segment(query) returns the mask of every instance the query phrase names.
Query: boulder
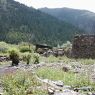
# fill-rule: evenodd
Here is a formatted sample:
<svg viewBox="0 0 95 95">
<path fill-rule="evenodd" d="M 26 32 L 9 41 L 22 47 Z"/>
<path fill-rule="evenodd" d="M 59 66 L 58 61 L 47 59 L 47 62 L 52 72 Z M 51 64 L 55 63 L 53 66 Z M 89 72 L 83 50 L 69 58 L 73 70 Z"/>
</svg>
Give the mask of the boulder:
<svg viewBox="0 0 95 95">
<path fill-rule="evenodd" d="M 67 65 L 63 66 L 62 69 L 64 72 L 67 72 L 71 70 L 71 66 L 67 66 L 69 65 L 65 66 Z"/>
<path fill-rule="evenodd" d="M 88 86 L 87 87 L 83 87 L 79 88 L 80 90 L 87 91 L 91 91 L 92 89 L 92 87 Z"/>
<path fill-rule="evenodd" d="M 48 94 L 50 95 L 54 95 L 55 91 L 54 88 L 48 88 Z"/>
<path fill-rule="evenodd" d="M 61 92 L 55 92 L 55 94 L 53 95 L 83 95 L 81 94 L 80 94 L 74 91 L 70 90 L 65 90 Z"/>
<path fill-rule="evenodd" d="M 63 87 L 64 85 L 65 84 L 61 81 L 57 81 L 55 82 L 56 86 Z"/>
</svg>

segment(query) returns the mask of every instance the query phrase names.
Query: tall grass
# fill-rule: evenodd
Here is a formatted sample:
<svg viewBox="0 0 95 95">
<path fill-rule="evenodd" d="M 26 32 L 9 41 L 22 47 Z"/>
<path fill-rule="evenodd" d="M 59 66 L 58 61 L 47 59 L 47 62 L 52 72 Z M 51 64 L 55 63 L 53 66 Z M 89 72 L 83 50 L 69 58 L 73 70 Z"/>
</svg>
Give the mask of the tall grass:
<svg viewBox="0 0 95 95">
<path fill-rule="evenodd" d="M 54 69 L 45 67 L 46 68 L 41 68 L 37 70 L 37 75 L 42 78 L 46 79 L 55 80 L 61 80 L 66 84 L 64 85 L 69 85 L 75 87 L 89 86 L 89 85 L 93 86 L 93 84 L 95 87 L 95 84 L 92 83 L 88 78 L 89 77 L 83 74 L 82 75 L 76 74 L 72 72 L 65 72 L 61 70 Z"/>
<path fill-rule="evenodd" d="M 29 94 L 25 94 L 27 93 L 27 89 L 31 87 L 34 87 L 35 88 L 41 84 L 36 80 L 36 79 L 34 75 L 29 72 L 23 71 L 19 71 L 13 74 L 9 74 L 2 77 L 1 79 L 4 89 L 4 95 L 27 95 Z M 32 94 L 35 95 L 35 92 L 36 93 L 37 93 L 36 89 L 31 89 L 31 94 L 32 95 Z M 36 94 L 36 95 L 40 95 L 41 94 Z"/>
<path fill-rule="evenodd" d="M 69 58 L 65 56 L 59 57 L 61 56 L 57 57 L 53 56 L 52 55 L 48 57 L 44 57 L 40 56 L 40 61 L 42 61 L 46 63 L 61 63 L 59 62 L 63 63 L 62 62 L 65 64 L 71 64 L 72 62 L 76 62 L 83 65 L 90 65 L 95 64 L 95 59 L 90 59 L 92 58 L 88 59 L 84 59 L 80 58 L 82 59 L 78 58 L 80 59 Z"/>
</svg>

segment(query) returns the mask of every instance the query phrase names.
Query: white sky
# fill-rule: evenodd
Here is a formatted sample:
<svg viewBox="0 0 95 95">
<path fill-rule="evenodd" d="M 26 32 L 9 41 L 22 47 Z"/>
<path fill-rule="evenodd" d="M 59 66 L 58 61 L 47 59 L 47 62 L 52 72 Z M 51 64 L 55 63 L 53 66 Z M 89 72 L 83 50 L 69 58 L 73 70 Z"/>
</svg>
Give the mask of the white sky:
<svg viewBox="0 0 95 95">
<path fill-rule="evenodd" d="M 28 6 L 31 6 L 35 8 L 40 8 L 44 7 L 53 8 L 60 8 L 65 7 L 79 9 L 84 9 L 89 10 L 93 12 L 95 12 L 95 0 L 16 0 L 14 1 L 18 1 Z"/>
</svg>

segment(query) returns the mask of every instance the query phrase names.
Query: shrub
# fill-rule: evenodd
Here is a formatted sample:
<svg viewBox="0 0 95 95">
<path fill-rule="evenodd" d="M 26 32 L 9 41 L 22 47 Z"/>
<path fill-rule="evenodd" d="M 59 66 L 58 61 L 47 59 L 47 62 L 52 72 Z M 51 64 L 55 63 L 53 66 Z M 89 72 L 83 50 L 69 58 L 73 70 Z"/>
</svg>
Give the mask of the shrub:
<svg viewBox="0 0 95 95">
<path fill-rule="evenodd" d="M 28 47 L 30 46 L 23 46 L 19 48 L 20 52 L 24 53 L 25 52 L 31 52 L 32 50 Z"/>
<path fill-rule="evenodd" d="M 23 56 L 23 60 L 26 61 L 27 65 L 30 63 L 31 59 L 31 54 L 29 53 L 25 53 Z"/>
<path fill-rule="evenodd" d="M 12 66 L 18 65 L 19 61 L 19 52 L 15 49 L 9 51 L 9 56 L 12 61 Z"/>
<path fill-rule="evenodd" d="M 24 53 L 27 52 L 31 52 L 35 50 L 35 48 L 32 44 L 23 42 L 19 44 L 19 48 L 20 52 Z"/>
<path fill-rule="evenodd" d="M 8 44 L 4 42 L 0 42 L 0 52 L 3 53 L 7 53 L 8 49 L 10 48 Z"/>
<path fill-rule="evenodd" d="M 71 42 L 68 41 L 62 45 L 61 48 L 65 49 L 64 50 L 64 52 L 67 57 L 71 57 L 72 53 L 71 52 L 72 50 L 72 46 Z"/>
<path fill-rule="evenodd" d="M 35 64 L 39 64 L 39 54 L 36 54 L 36 52 L 33 56 L 33 63 Z"/>
<path fill-rule="evenodd" d="M 7 53 L 8 49 L 9 48 L 1 47 L 0 48 L 0 52 L 5 53 Z"/>
<path fill-rule="evenodd" d="M 65 49 L 72 48 L 72 46 L 71 42 L 68 41 L 62 45 L 61 48 Z"/>
</svg>

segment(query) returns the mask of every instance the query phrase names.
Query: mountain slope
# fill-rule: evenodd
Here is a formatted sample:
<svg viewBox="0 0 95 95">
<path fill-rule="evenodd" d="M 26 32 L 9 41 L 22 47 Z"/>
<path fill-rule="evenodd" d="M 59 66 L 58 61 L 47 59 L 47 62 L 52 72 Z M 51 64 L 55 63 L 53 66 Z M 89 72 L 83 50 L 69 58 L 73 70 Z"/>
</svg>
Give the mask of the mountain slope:
<svg viewBox="0 0 95 95">
<path fill-rule="evenodd" d="M 95 13 L 85 10 L 81 10 L 68 8 L 56 8 L 52 9 L 46 8 L 40 8 L 42 9 L 38 9 L 41 10 L 43 12 L 47 13 L 63 21 L 65 21 L 74 25 L 75 26 L 81 28 L 79 29 L 83 29 L 88 33 L 95 33 Z"/>
<path fill-rule="evenodd" d="M 29 41 L 33 43 L 37 43 L 54 45 L 61 44 L 66 41 L 69 40 L 71 40 L 75 33 L 80 33 L 84 32 L 75 27 L 70 24 L 67 23 L 59 20 L 51 16 L 33 8 L 31 8 L 19 3 L 12 0 L 1 0 L 0 3 L 0 40 L 6 41 L 12 43 L 17 43 L 21 41 Z"/>
</svg>

